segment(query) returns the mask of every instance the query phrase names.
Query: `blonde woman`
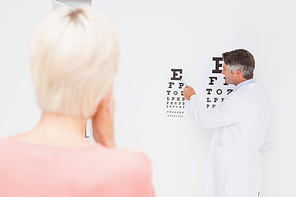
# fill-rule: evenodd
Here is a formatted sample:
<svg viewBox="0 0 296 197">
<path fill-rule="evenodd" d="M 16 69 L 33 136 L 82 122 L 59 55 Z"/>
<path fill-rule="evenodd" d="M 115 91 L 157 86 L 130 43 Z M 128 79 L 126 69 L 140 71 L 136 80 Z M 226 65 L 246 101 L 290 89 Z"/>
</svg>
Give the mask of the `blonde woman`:
<svg viewBox="0 0 296 197">
<path fill-rule="evenodd" d="M 30 65 L 36 90 L 37 102 L 43 113 L 39 123 L 32 131 L 0 140 L 0 196 L 52 196 L 56 197 L 60 196 L 83 197 L 90 196 L 113 197 L 155 197 L 154 191 L 151 181 L 151 163 L 145 154 L 137 151 L 120 149 L 115 147 L 113 135 L 113 122 L 114 104 L 112 92 L 112 83 L 116 73 L 119 50 L 116 36 L 110 23 L 102 14 L 90 7 L 84 6 L 72 10 L 68 8 L 58 8 L 43 21 L 35 34 L 31 47 Z M 93 126 L 94 138 L 97 143 L 93 144 L 84 139 L 84 134 L 86 122 L 88 118 L 93 118 Z"/>
</svg>

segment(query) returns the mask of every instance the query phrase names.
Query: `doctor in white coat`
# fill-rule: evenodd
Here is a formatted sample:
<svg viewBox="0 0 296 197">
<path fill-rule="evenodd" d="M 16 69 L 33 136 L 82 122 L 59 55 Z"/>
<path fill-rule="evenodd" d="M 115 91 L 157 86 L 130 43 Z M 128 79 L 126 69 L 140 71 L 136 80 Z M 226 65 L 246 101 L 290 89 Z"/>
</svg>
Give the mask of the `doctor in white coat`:
<svg viewBox="0 0 296 197">
<path fill-rule="evenodd" d="M 224 61 L 222 74 L 224 74 L 226 79 L 226 83 L 235 85 L 234 91 L 217 107 L 212 109 L 207 109 L 203 103 L 198 99 L 193 88 L 189 86 L 185 87 L 183 92 L 185 99 L 189 100 L 189 116 L 199 125 L 203 128 L 216 128 L 211 143 L 207 169 L 206 180 L 204 190 L 203 197 L 261 197 L 260 190 L 262 171 L 262 156 L 261 152 L 267 149 L 274 143 L 275 135 L 275 122 L 273 118 L 272 111 L 267 99 L 257 83 L 253 79 L 253 73 L 255 66 L 255 61 L 253 55 L 244 49 L 233 50 L 222 55 Z"/>
</svg>

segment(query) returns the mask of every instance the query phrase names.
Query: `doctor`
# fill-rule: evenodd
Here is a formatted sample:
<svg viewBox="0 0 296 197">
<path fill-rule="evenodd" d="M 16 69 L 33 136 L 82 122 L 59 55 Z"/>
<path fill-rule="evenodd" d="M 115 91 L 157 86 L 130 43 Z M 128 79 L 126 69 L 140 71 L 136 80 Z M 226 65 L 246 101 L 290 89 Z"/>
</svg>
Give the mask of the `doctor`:
<svg viewBox="0 0 296 197">
<path fill-rule="evenodd" d="M 226 83 L 235 85 L 234 91 L 218 107 L 211 109 L 206 109 L 204 104 L 198 99 L 193 88 L 189 86 L 186 86 L 183 93 L 186 100 L 189 100 L 189 116 L 199 125 L 203 128 L 216 128 L 211 142 L 203 197 L 256 197 L 260 196 L 260 190 L 262 171 L 262 156 L 261 152 L 267 149 L 274 143 L 275 135 L 275 122 L 273 118 L 272 111 L 267 99 L 257 83 L 253 79 L 253 73 L 255 66 L 255 61 L 253 55 L 246 50 L 242 49 L 232 51 L 221 54 L 224 62 L 222 74 L 225 75 Z"/>
</svg>

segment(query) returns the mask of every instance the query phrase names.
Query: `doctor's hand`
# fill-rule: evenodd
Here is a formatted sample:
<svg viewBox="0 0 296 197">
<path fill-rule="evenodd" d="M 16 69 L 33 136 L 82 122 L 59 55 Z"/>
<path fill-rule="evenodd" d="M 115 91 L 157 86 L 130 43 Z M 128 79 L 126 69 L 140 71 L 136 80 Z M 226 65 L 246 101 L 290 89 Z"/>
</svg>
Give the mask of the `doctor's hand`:
<svg viewBox="0 0 296 197">
<path fill-rule="evenodd" d="M 196 95 L 196 94 L 193 88 L 192 87 L 187 85 L 187 87 L 186 85 L 183 89 L 183 93 L 184 97 L 186 100 L 190 100 L 190 98 L 192 95 Z"/>
<path fill-rule="evenodd" d="M 95 115 L 92 119 L 93 131 L 93 136 L 96 142 L 108 147 L 113 147 L 115 146 L 114 137 L 114 128 L 113 124 L 114 114 L 114 109 L 115 105 L 113 97 L 113 88 L 111 87 L 108 93 L 107 93 L 99 104 L 97 111 Z"/>
</svg>

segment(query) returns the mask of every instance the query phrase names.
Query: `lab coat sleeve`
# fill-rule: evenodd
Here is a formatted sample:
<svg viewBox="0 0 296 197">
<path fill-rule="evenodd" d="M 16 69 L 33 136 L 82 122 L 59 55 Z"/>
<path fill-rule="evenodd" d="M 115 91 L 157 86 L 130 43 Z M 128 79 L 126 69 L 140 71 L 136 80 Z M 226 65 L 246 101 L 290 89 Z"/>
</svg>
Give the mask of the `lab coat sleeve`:
<svg viewBox="0 0 296 197">
<path fill-rule="evenodd" d="M 259 150 L 262 151 L 266 150 L 266 149 L 270 148 L 275 141 L 276 125 L 274 115 L 272 114 L 268 130 L 266 135 L 264 141 L 263 145 L 261 146 Z"/>
<path fill-rule="evenodd" d="M 216 128 L 225 126 L 233 124 L 237 122 L 238 116 L 237 109 L 237 105 L 234 99 L 230 98 L 225 99 L 224 102 L 215 108 L 211 109 L 207 109 L 203 103 L 198 99 L 196 95 L 192 95 L 189 102 L 189 107 L 188 114 L 197 124 L 203 128 Z"/>
</svg>

